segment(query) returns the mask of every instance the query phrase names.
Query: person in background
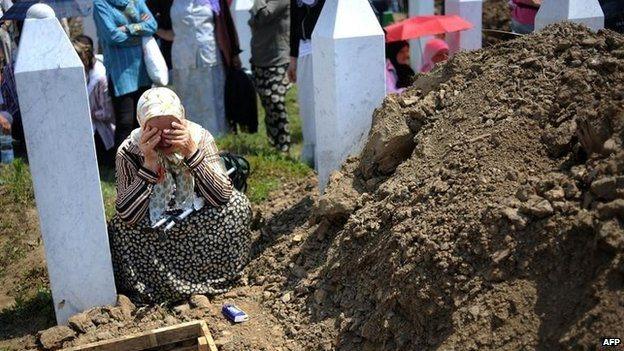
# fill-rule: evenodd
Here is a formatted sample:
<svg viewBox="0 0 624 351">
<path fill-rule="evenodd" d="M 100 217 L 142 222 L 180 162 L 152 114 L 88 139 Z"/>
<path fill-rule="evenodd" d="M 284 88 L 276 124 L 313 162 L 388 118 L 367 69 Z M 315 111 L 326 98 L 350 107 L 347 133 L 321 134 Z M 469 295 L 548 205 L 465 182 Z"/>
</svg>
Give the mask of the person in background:
<svg viewBox="0 0 624 351">
<path fill-rule="evenodd" d="M 290 61 L 288 71 L 288 76 L 291 82 L 296 82 L 298 85 L 298 100 L 301 118 L 303 123 L 302 127 L 303 139 L 302 161 L 311 166 L 314 166 L 315 152 L 315 124 L 314 101 L 313 67 L 311 38 L 317 21 L 326 0 L 290 0 Z"/>
<path fill-rule="evenodd" d="M 94 17 L 98 36 L 104 56 L 104 64 L 109 79 L 115 118 L 115 147 L 119 146 L 136 126 L 136 106 L 139 98 L 152 84 L 147 72 L 143 57 L 142 38 L 153 36 L 158 25 L 143 0 L 94 0 Z"/>
<path fill-rule="evenodd" d="M 383 25 L 383 17 L 385 12 L 389 10 L 389 5 L 387 0 L 369 0 L 369 2 L 380 24 Z"/>
<path fill-rule="evenodd" d="M 1 112 L 0 110 L 0 133 L 6 135 L 11 134 L 11 127 L 13 120 L 12 121 L 12 116 L 6 111 L 2 110 Z"/>
<path fill-rule="evenodd" d="M 414 70 L 409 66 L 410 56 L 409 45 L 407 41 L 398 41 L 396 42 L 391 42 L 386 44 L 386 88 L 387 94 L 394 93 L 402 93 L 406 88 L 412 84 L 415 74 Z"/>
<path fill-rule="evenodd" d="M 113 166 L 112 158 L 114 145 L 114 118 L 112 102 L 108 89 L 108 82 L 104 65 L 95 58 L 91 37 L 82 35 L 75 38 L 73 44 L 84 66 L 87 80 L 87 89 L 94 133 L 95 145 L 98 163 L 103 166 Z"/>
<path fill-rule="evenodd" d="M 171 53 L 174 36 L 170 14 L 170 10 L 174 0 L 146 0 L 146 4 L 156 19 L 158 25 L 158 29 L 156 32 L 156 36 L 160 39 L 159 44 L 162 53 L 168 68 L 172 69 Z"/>
<path fill-rule="evenodd" d="M 12 55 L 5 63 L 5 65 L 2 70 L 0 88 L 3 104 L 3 110 L 7 112 L 12 117 L 11 130 L 12 137 L 15 141 L 15 155 L 25 157 L 27 156 L 23 126 L 21 118 L 21 114 L 17 92 L 14 73 L 14 62 L 17 55 Z M 13 52 L 17 51 L 15 48 Z"/>
<path fill-rule="evenodd" d="M 213 137 L 207 130 L 185 118 L 185 110 L 176 94 L 168 88 L 159 87 L 145 91 L 138 104 L 139 126 L 117 151 L 117 184 L 116 215 L 108 225 L 114 271 L 118 288 L 143 302 L 172 302 L 187 298 L 194 294 L 216 294 L 226 292 L 240 277 L 243 269 L 249 260 L 251 244 L 250 226 L 251 218 L 251 206 L 246 196 L 235 189 L 226 173 Z M 177 219 L 174 226 L 165 232 L 163 220 L 167 222 L 184 212 L 186 217 Z M 152 229 L 160 221 L 162 225 L 157 229 Z"/>
<path fill-rule="evenodd" d="M 226 71 L 232 67 L 241 68 L 239 53 L 241 52 L 237 34 L 229 8 L 225 0 L 176 0 L 171 7 L 172 28 L 175 34 L 172 51 L 173 75 L 174 87 L 187 110 L 188 118 L 210 131 L 213 135 L 220 136 L 227 132 L 228 128 L 225 116 L 224 96 Z"/>
<path fill-rule="evenodd" d="M 289 151 L 291 140 L 288 116 L 285 104 L 285 96 L 291 84 L 287 76 L 289 54 L 290 0 L 255 0 L 251 12 L 249 23 L 252 32 L 251 47 L 251 57 L 252 69 L 256 87 L 265 111 L 265 118 L 266 130 L 270 143 L 280 151 L 285 153 Z"/>
<path fill-rule="evenodd" d="M 448 60 L 449 54 L 449 47 L 447 43 L 441 39 L 435 38 L 430 40 L 426 43 L 423 55 L 423 65 L 421 68 L 421 72 L 425 73 L 430 71 L 434 68 L 436 64 Z"/>
<path fill-rule="evenodd" d="M 624 33 L 624 1 L 620 0 L 600 0 L 599 2 L 602 8 L 604 14 L 605 20 L 605 28 L 613 30 L 619 33 Z"/>
<path fill-rule="evenodd" d="M 511 28 L 514 33 L 523 34 L 528 34 L 534 31 L 534 27 L 535 17 L 540 6 L 542 0 L 510 0 L 511 16 Z"/>
</svg>

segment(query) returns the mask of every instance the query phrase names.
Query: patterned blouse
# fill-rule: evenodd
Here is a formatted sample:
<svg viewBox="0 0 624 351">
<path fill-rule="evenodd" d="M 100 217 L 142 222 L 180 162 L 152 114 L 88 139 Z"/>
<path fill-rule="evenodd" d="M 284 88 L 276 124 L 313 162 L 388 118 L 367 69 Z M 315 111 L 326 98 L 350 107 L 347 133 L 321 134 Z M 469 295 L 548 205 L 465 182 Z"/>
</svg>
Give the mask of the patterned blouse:
<svg viewBox="0 0 624 351">
<path fill-rule="evenodd" d="M 116 207 L 117 213 L 121 220 L 130 224 L 135 224 L 145 217 L 148 212 L 149 200 L 154 186 L 158 181 L 158 174 L 142 166 L 143 162 L 143 156 L 138 146 L 128 137 L 118 149 L 116 160 L 117 178 L 117 194 Z M 184 162 L 195 178 L 195 191 L 205 199 L 210 206 L 217 207 L 227 204 L 232 194 L 233 187 L 229 178 L 225 173 L 214 139 L 209 132 L 205 131 L 198 147 L 198 151 Z"/>
</svg>

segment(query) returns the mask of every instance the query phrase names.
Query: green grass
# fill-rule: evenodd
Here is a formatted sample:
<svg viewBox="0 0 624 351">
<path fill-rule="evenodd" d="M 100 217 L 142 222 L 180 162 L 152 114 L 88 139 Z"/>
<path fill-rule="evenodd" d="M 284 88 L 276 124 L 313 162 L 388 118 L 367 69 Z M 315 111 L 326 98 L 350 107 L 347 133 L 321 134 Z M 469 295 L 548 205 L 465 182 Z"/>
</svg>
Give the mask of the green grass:
<svg viewBox="0 0 624 351">
<path fill-rule="evenodd" d="M 23 228 L 20 225 L 20 215 L 14 212 L 20 209 L 34 206 L 34 195 L 31 177 L 28 166 L 21 159 L 16 159 L 12 164 L 0 166 L 0 217 L 4 218 L 0 222 L 0 235 L 5 235 L 6 240 L 0 241 L 0 260 L 0 279 L 4 278 L 7 266 L 12 262 L 21 259 L 25 254 L 25 249 L 22 242 L 24 234 Z"/>
<path fill-rule="evenodd" d="M 7 195 L 12 203 L 23 205 L 29 205 L 33 204 L 34 194 L 31 177 L 28 166 L 22 159 L 17 159 L 11 164 L 6 166 L 0 167 L 0 186 L 4 187 L 8 193 Z"/>
<path fill-rule="evenodd" d="M 298 161 L 298 156 L 300 152 L 302 143 L 301 120 L 299 116 L 299 109 L 296 99 L 296 87 L 288 92 L 286 99 L 286 107 L 290 117 L 291 139 L 292 143 L 290 155 L 285 155 L 277 151 L 269 144 L 266 134 L 266 128 L 264 124 L 265 113 L 263 108 L 259 105 L 259 131 L 255 134 L 240 133 L 227 135 L 217 140 L 218 148 L 242 155 L 249 160 L 251 167 L 251 173 L 249 178 L 247 195 L 252 203 L 259 203 L 265 200 L 271 192 L 277 189 L 288 180 L 294 180 L 304 178 L 313 172 L 309 167 Z"/>
<path fill-rule="evenodd" d="M 115 215 L 116 185 L 115 175 L 112 169 L 105 168 L 101 167 L 100 170 L 100 176 L 101 186 L 104 203 L 105 212 L 107 220 L 109 220 Z"/>
</svg>

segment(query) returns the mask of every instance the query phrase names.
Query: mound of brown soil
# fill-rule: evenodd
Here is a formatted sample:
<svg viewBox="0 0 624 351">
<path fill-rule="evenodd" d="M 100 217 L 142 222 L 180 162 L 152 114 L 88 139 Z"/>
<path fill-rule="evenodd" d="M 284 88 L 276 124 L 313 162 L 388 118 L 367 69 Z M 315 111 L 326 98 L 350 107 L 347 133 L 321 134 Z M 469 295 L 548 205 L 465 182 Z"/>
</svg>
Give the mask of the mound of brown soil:
<svg viewBox="0 0 624 351">
<path fill-rule="evenodd" d="M 587 348 L 597 347 L 601 335 L 615 335 L 624 329 L 624 229 L 624 151 L 621 146 L 624 133 L 624 37 L 612 32 L 592 33 L 579 26 L 564 24 L 490 50 L 458 55 L 431 75 L 421 76 L 407 94 L 389 97 L 376 114 L 370 139 L 353 180 L 367 189 L 330 248 L 328 258 L 317 286 L 327 291 L 324 305 L 345 316 L 338 343 L 342 349 L 408 350 L 432 348 L 452 349 L 511 348 L 561 349 L 580 345 Z M 413 145 L 413 153 L 404 148 L 407 144 Z M 313 313 L 328 313 L 317 308 Z"/>
<path fill-rule="evenodd" d="M 249 275 L 286 269 L 288 278 L 281 288 L 293 291 L 296 298 L 286 303 L 274 299 L 266 303 L 288 323 L 302 329 L 291 335 L 311 349 L 376 350 L 455 349 L 540 349 L 597 348 L 601 336 L 619 334 L 624 328 L 624 151 L 621 146 L 624 133 L 624 37 L 609 31 L 595 34 L 577 25 L 561 24 L 537 34 L 485 50 L 460 54 L 429 75 L 420 76 L 413 87 L 401 96 L 390 96 L 376 112 L 369 142 L 359 160 L 348 161 L 341 172 L 335 175 L 316 209 L 312 227 L 304 234 L 301 246 L 274 245 L 274 250 L 252 263 Z"/>
<path fill-rule="evenodd" d="M 484 29 L 494 29 L 499 30 L 510 31 L 510 22 L 511 20 L 510 15 L 509 0 L 487 0 L 483 2 L 483 13 L 482 24 Z"/>
</svg>

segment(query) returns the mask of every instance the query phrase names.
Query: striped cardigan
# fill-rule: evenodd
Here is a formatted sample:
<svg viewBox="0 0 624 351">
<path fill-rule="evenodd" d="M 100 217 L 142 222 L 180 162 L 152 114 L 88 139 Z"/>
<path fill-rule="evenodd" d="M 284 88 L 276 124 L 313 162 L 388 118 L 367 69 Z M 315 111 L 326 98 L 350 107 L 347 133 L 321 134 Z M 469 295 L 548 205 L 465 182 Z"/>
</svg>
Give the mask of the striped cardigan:
<svg viewBox="0 0 624 351">
<path fill-rule="evenodd" d="M 138 145 L 128 138 L 119 147 L 116 158 L 117 195 L 116 204 L 117 213 L 121 220 L 130 224 L 135 224 L 145 217 L 148 211 L 150 194 L 158 180 L 159 175 L 143 166 L 143 157 Z M 218 207 L 228 203 L 233 189 L 230 179 L 225 173 L 214 139 L 209 132 L 204 131 L 198 150 L 194 155 L 184 161 L 195 178 L 195 191 L 206 200 L 208 204 L 214 207 Z"/>
</svg>

